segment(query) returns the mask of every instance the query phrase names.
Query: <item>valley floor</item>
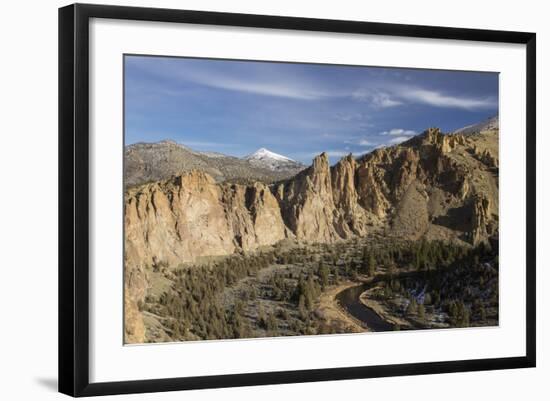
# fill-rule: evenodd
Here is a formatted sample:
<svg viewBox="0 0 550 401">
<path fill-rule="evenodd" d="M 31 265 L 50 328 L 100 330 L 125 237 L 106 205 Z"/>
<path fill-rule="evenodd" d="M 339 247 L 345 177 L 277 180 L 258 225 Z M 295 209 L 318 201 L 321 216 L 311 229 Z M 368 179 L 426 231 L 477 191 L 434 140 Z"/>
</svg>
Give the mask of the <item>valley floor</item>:
<svg viewBox="0 0 550 401">
<path fill-rule="evenodd" d="M 332 244 L 280 244 L 249 255 L 236 255 L 197 266 L 182 266 L 175 269 L 165 268 L 151 274 L 149 291 L 140 308 L 145 324 L 147 342 L 152 342 L 351 333 L 385 330 L 399 330 L 498 325 L 498 252 L 484 245 L 475 248 L 441 242 L 394 242 L 376 236 Z"/>
</svg>

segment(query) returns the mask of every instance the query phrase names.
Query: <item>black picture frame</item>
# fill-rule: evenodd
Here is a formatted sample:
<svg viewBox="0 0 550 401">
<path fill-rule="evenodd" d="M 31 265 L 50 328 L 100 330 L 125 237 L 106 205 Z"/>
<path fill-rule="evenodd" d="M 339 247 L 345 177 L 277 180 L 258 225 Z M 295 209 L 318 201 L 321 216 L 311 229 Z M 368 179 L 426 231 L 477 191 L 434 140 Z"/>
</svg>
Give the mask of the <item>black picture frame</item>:
<svg viewBox="0 0 550 401">
<path fill-rule="evenodd" d="M 164 9 L 78 4 L 59 8 L 59 311 L 59 391 L 72 396 L 88 396 L 274 384 L 351 379 L 534 367 L 536 363 L 536 262 L 535 257 L 536 231 L 535 178 L 536 80 L 536 34 L 532 33 L 349 21 Z M 222 375 L 95 383 L 89 381 L 89 198 L 89 134 L 88 130 L 89 90 L 88 72 L 89 50 L 89 22 L 91 18 L 151 21 L 212 25 L 394 36 L 525 44 L 526 48 L 526 131 L 527 135 L 526 252 L 526 355 L 518 357 L 388 365 Z"/>
</svg>

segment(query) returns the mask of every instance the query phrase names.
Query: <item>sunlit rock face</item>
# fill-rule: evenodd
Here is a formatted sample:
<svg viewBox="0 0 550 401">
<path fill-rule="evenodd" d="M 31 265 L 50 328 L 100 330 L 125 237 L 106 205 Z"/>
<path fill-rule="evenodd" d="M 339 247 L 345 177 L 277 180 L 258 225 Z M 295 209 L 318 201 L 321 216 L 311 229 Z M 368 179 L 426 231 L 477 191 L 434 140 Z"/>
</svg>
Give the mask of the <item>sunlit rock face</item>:
<svg viewBox="0 0 550 401">
<path fill-rule="evenodd" d="M 453 220 L 452 209 L 464 207 L 469 210 L 475 225 L 487 226 L 498 217 L 498 143 L 498 132 L 467 136 L 459 134 L 444 135 L 437 129 L 430 129 L 400 145 L 376 150 L 358 159 L 349 154 L 331 167 L 326 152 L 314 158 L 311 166 L 289 179 L 272 185 L 256 182 L 248 185 L 216 182 L 208 173 L 197 170 L 176 175 L 170 179 L 137 186 L 127 190 L 125 204 L 125 238 L 127 263 L 145 266 L 154 266 L 159 263 L 171 266 L 184 262 L 191 262 L 202 256 L 227 255 L 239 251 L 250 251 L 286 238 L 315 242 L 330 242 L 364 235 L 374 226 L 384 225 L 391 227 L 394 220 L 408 208 L 428 211 L 427 219 L 430 223 Z M 475 242 L 481 241 L 493 232 L 482 227 L 475 236 Z M 469 206 L 479 202 L 481 197 L 491 209 Z M 424 214 L 419 212 L 418 219 L 426 220 Z M 472 233 L 475 228 L 471 227 L 466 231 Z M 442 218 L 450 211 L 448 219 Z"/>
</svg>

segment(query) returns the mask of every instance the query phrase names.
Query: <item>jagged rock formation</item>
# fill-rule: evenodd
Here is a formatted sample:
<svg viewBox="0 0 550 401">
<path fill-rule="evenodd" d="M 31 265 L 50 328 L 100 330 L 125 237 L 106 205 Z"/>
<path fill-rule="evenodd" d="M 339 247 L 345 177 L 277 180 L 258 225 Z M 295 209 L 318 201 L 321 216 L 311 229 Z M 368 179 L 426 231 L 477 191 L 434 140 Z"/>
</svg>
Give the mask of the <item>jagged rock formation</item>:
<svg viewBox="0 0 550 401">
<path fill-rule="evenodd" d="M 124 317 L 125 321 L 124 328 L 124 339 L 125 343 L 140 343 L 144 342 L 146 331 L 142 316 L 138 306 L 141 301 L 145 298 L 148 287 L 148 281 L 147 272 L 144 265 L 136 264 L 128 264 L 125 260 L 124 285 Z"/>
<path fill-rule="evenodd" d="M 285 223 L 296 236 L 297 240 L 307 240 L 317 242 L 331 242 L 337 238 L 334 222 L 334 208 L 329 161 L 327 153 L 322 153 L 313 160 L 312 166 L 285 183 L 280 185 L 276 192 Z"/>
<path fill-rule="evenodd" d="M 368 214 L 364 207 L 360 205 L 356 182 L 358 182 L 357 169 L 357 162 L 350 154 L 338 162 L 332 169 L 331 174 L 333 199 L 336 209 L 336 220 L 335 224 L 338 235 L 343 238 L 348 238 L 355 235 L 360 236 L 366 233 L 369 222 Z"/>
<path fill-rule="evenodd" d="M 224 205 L 225 215 L 235 239 L 235 244 L 240 250 L 249 251 L 267 245 L 271 245 L 287 237 L 286 228 L 283 222 L 278 203 L 267 185 L 260 183 L 256 183 L 250 186 L 234 185 L 223 186 L 224 195 L 221 200 Z"/>
<path fill-rule="evenodd" d="M 285 229 L 278 203 L 267 185 L 259 183 L 249 186 L 234 184 L 217 184 L 212 177 L 201 171 L 194 170 L 168 180 L 145 185 L 128 191 L 126 195 L 125 220 L 126 263 L 150 266 L 164 265 L 176 266 L 184 262 L 194 261 L 203 256 L 227 255 L 239 250 L 250 251 L 267 244 L 272 244 L 285 238 Z"/>
<path fill-rule="evenodd" d="M 475 145 L 473 149 L 474 155 L 475 157 L 490 168 L 493 168 L 498 169 L 499 165 L 498 155 L 493 154 L 493 152 L 488 149 L 480 149 L 476 146 Z"/>
<path fill-rule="evenodd" d="M 303 242 L 332 242 L 365 235 L 375 230 L 384 230 L 385 235 L 415 240 L 420 238 L 453 240 L 476 244 L 498 234 L 498 130 L 490 130 L 477 135 L 454 134 L 444 135 L 435 127 L 397 146 L 378 149 L 356 160 L 350 154 L 331 167 L 326 153 L 316 156 L 311 166 L 289 179 L 270 185 L 260 182 L 244 185 L 227 182 L 217 182 L 208 172 L 196 170 L 178 174 L 167 180 L 141 185 L 127 190 L 125 202 L 125 238 L 126 294 L 125 304 L 127 320 L 126 341 L 137 342 L 143 338 L 143 322 L 136 321 L 138 301 L 145 295 L 148 271 L 155 268 L 177 266 L 182 263 L 200 261 L 205 257 L 252 251 L 288 239 Z"/>
<path fill-rule="evenodd" d="M 494 218 L 492 218 L 493 212 L 490 198 L 483 194 L 477 194 L 472 200 L 470 205 L 471 209 L 471 213 L 470 236 L 473 243 L 478 243 L 491 236 L 496 230 Z"/>
</svg>

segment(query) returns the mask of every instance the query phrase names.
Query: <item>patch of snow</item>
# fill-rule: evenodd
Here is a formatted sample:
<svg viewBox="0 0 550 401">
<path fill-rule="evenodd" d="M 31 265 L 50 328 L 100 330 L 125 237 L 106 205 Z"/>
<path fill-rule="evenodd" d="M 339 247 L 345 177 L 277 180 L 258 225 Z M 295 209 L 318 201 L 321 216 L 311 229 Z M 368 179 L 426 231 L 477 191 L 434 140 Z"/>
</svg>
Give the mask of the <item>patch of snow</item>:
<svg viewBox="0 0 550 401">
<path fill-rule="evenodd" d="M 265 148 L 260 148 L 255 152 L 243 158 L 245 160 L 256 166 L 260 167 L 267 168 L 273 171 L 284 171 L 289 169 L 293 170 L 302 166 L 301 164 L 285 156 L 272 152 Z"/>
<path fill-rule="evenodd" d="M 285 156 L 272 152 L 265 148 L 260 148 L 255 152 L 245 157 L 246 160 L 264 160 L 269 159 L 281 161 L 286 161 L 295 162 L 295 161 Z"/>
</svg>

